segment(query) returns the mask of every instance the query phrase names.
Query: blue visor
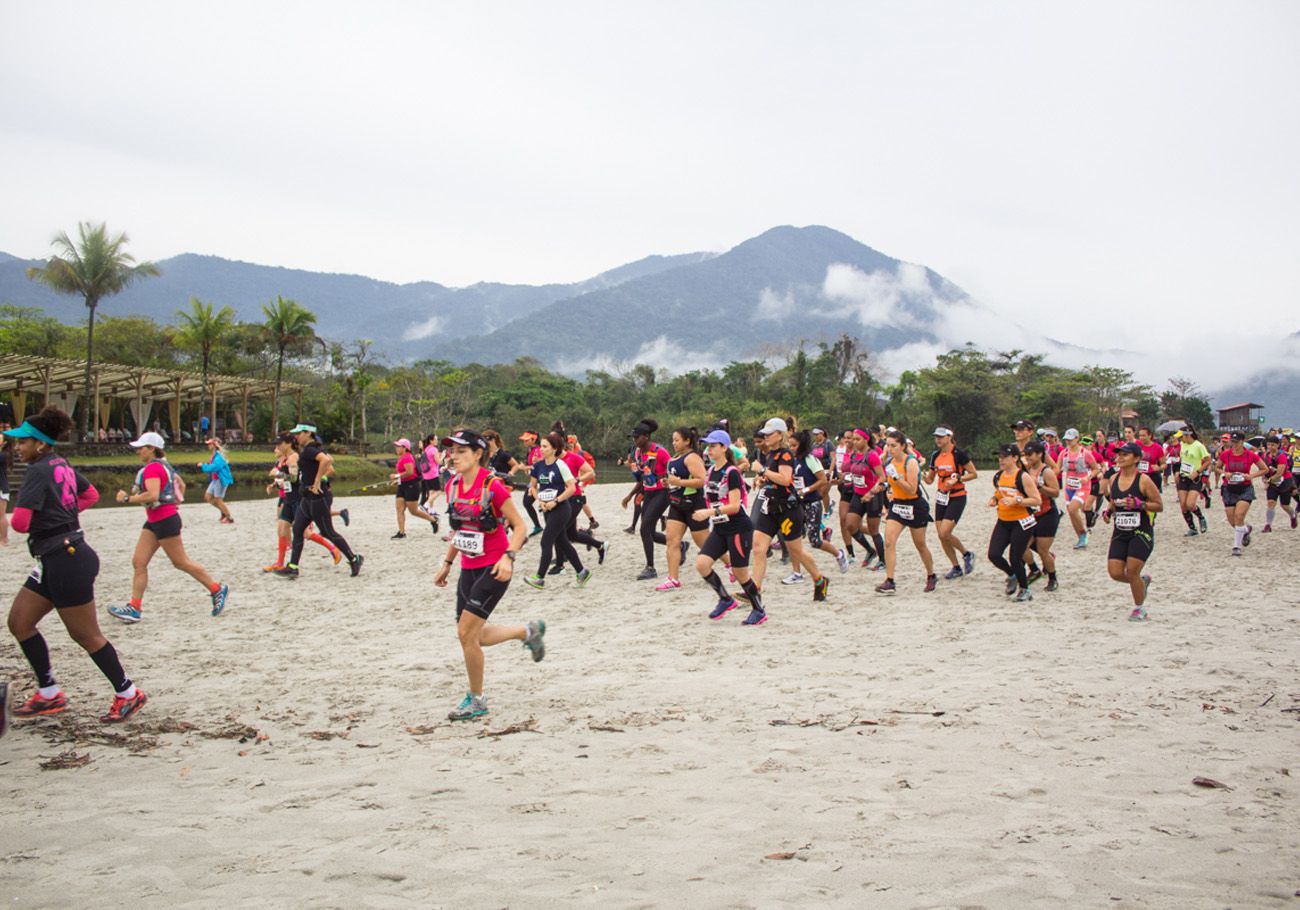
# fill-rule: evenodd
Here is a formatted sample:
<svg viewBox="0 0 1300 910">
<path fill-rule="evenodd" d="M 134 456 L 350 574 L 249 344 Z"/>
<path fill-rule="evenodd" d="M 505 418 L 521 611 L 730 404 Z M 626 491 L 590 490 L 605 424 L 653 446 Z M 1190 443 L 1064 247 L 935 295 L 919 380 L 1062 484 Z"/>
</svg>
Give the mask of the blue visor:
<svg viewBox="0 0 1300 910">
<path fill-rule="evenodd" d="M 24 421 L 19 427 L 11 429 L 5 431 L 4 435 L 13 438 L 33 438 L 51 445 L 56 445 L 57 442 L 34 426 L 30 422 Z"/>
</svg>

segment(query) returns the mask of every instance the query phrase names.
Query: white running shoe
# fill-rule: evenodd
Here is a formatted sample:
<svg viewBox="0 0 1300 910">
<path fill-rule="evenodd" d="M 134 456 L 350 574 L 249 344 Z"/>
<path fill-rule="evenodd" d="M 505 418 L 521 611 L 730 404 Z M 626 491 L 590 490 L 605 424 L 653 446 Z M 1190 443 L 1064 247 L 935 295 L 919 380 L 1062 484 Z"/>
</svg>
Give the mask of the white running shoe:
<svg viewBox="0 0 1300 910">
<path fill-rule="evenodd" d="M 804 576 L 798 572 L 793 572 L 781 581 L 782 585 L 793 585 L 801 583 L 804 581 Z"/>
</svg>

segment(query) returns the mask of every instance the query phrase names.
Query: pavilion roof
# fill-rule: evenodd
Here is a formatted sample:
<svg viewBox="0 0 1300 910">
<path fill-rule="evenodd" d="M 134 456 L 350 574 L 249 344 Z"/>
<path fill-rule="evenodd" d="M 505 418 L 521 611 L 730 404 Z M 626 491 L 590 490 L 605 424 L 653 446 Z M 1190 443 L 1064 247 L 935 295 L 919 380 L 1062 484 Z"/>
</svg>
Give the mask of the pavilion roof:
<svg viewBox="0 0 1300 910">
<path fill-rule="evenodd" d="M 199 398 L 203 384 L 202 374 L 198 372 L 97 362 L 92 365 L 92 377 L 98 377 L 99 396 L 131 398 L 139 397 L 148 400 L 176 398 L 194 400 Z M 19 390 L 43 393 L 47 387 L 51 393 L 83 392 L 86 361 L 13 354 L 0 355 L 0 394 Z M 275 386 L 274 380 L 210 373 L 208 377 L 208 397 L 214 394 L 223 396 L 273 394 Z M 281 381 L 281 393 L 292 395 L 306 389 L 302 383 Z"/>
</svg>

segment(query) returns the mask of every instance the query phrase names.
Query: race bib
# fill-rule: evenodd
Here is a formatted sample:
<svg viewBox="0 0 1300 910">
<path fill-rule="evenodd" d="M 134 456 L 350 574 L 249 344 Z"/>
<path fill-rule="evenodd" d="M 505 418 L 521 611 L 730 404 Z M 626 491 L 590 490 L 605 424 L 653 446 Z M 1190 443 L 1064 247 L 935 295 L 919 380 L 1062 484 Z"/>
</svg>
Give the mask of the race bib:
<svg viewBox="0 0 1300 910">
<path fill-rule="evenodd" d="M 1082 481 L 1081 478 L 1075 477 L 1068 477 L 1066 480 L 1066 487 L 1069 489 L 1080 489 L 1082 485 Z"/>
<path fill-rule="evenodd" d="M 914 506 L 909 504 L 907 505 L 896 503 L 892 505 L 892 512 L 905 521 L 912 521 L 914 518 Z"/>
<path fill-rule="evenodd" d="M 708 519 L 709 526 L 716 526 L 725 524 L 729 521 L 729 517 L 724 515 L 715 515 L 711 514 Z"/>
<path fill-rule="evenodd" d="M 1180 473 L 1185 476 L 1190 476 L 1193 472 L 1193 465 L 1184 463 L 1180 465 Z"/>
<path fill-rule="evenodd" d="M 1037 525 L 1035 516 L 1030 515 L 1019 520 L 1018 523 L 1022 529 L 1030 530 Z"/>
<path fill-rule="evenodd" d="M 896 479 L 899 477 L 899 473 L 892 462 L 886 466 L 886 475 L 892 479 Z"/>
<path fill-rule="evenodd" d="M 454 547 L 462 553 L 469 556 L 480 556 L 484 555 L 485 538 L 483 532 L 466 530 L 460 530 L 455 533 L 452 543 Z"/>
<path fill-rule="evenodd" d="M 1233 473 L 1228 475 L 1227 482 L 1233 484 L 1242 484 L 1247 482 L 1246 474 L 1238 473 Z"/>
<path fill-rule="evenodd" d="M 555 501 L 559 494 L 559 491 L 552 489 L 541 489 L 538 494 L 538 500 L 542 502 L 550 502 Z"/>
<path fill-rule="evenodd" d="M 766 515 L 769 513 L 769 500 L 767 494 L 766 487 L 759 493 L 759 501 L 760 513 Z"/>
<path fill-rule="evenodd" d="M 1143 460 L 1138 462 L 1138 469 L 1139 473 L 1149 473 L 1150 466 L 1148 461 Z"/>
<path fill-rule="evenodd" d="M 935 494 L 935 502 L 939 505 L 947 505 L 949 502 L 949 494 L 944 491 L 937 491 Z"/>
<path fill-rule="evenodd" d="M 30 574 L 31 580 L 38 584 L 42 582 L 43 578 L 43 564 L 38 560 L 35 564 Z"/>
<path fill-rule="evenodd" d="M 795 476 L 793 479 L 793 488 L 798 492 L 802 493 L 806 487 L 806 483 L 803 477 Z"/>
<path fill-rule="evenodd" d="M 1141 525 L 1141 514 L 1137 512 L 1118 512 L 1115 516 L 1115 527 L 1120 530 L 1137 530 Z"/>
</svg>

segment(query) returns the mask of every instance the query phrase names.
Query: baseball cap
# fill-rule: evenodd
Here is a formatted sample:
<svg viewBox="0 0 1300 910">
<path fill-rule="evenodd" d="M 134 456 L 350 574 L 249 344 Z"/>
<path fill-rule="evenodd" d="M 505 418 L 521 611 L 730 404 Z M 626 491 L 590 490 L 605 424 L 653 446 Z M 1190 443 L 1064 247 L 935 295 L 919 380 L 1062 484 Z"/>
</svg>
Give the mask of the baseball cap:
<svg viewBox="0 0 1300 910">
<path fill-rule="evenodd" d="M 299 423 L 287 432 L 295 434 L 302 432 L 310 433 L 314 435 L 317 433 L 317 428 L 313 425 Z"/>
<path fill-rule="evenodd" d="M 933 433 L 931 435 L 935 437 L 944 437 L 953 435 L 953 431 L 949 428 L 940 426 L 934 429 Z"/>
<path fill-rule="evenodd" d="M 1024 447 L 1024 453 L 1027 454 L 1031 452 L 1035 452 L 1041 455 L 1046 455 L 1046 445 L 1040 440 L 1029 440 Z"/>
<path fill-rule="evenodd" d="M 1033 429 L 1034 425 L 1032 422 L 1021 419 L 1010 425 L 1010 428 L 1015 429 Z"/>
<path fill-rule="evenodd" d="M 784 433 L 788 431 L 788 427 L 786 423 L 783 419 L 774 417 L 768 420 L 760 430 L 759 435 L 766 436 L 775 433 Z"/>
<path fill-rule="evenodd" d="M 729 433 L 721 429 L 713 429 L 702 441 L 706 444 L 719 444 L 725 446 L 730 446 L 732 442 Z"/>
<path fill-rule="evenodd" d="M 1240 440 L 1243 441 L 1246 439 L 1245 433 L 1240 431 L 1235 431 L 1229 434 L 1229 438 L 1234 441 Z"/>
<path fill-rule="evenodd" d="M 1143 453 L 1141 446 L 1135 442 L 1129 442 L 1120 446 L 1116 449 L 1116 453 L 1130 454 L 1141 457 Z"/>
<path fill-rule="evenodd" d="M 634 438 L 641 436 L 650 436 L 652 431 L 649 426 L 643 422 L 637 424 L 629 435 L 629 437 Z"/>
<path fill-rule="evenodd" d="M 1083 436 L 1080 438 L 1080 442 L 1085 445 L 1091 445 L 1094 443 L 1094 439 L 1090 436 Z"/>
<path fill-rule="evenodd" d="M 1020 451 L 1016 445 L 1009 443 L 1000 446 L 997 451 L 997 456 L 1016 456 L 1020 454 Z"/>
<path fill-rule="evenodd" d="M 408 449 L 409 450 L 412 446 L 412 445 L 409 439 L 405 437 L 395 440 L 394 444 Z"/>
<path fill-rule="evenodd" d="M 136 440 L 131 442 L 130 446 L 134 448 L 139 448 L 145 446 L 149 446 L 163 450 L 166 446 L 166 441 L 159 433 L 153 432 L 145 432 Z"/>
<path fill-rule="evenodd" d="M 519 437 L 519 441 L 532 441 L 538 439 L 538 435 L 532 431 L 524 431 Z"/>
<path fill-rule="evenodd" d="M 1080 434 L 1077 428 L 1067 428 L 1063 437 L 1064 440 L 1071 440 L 1079 438 Z"/>
<path fill-rule="evenodd" d="M 466 429 L 455 432 L 451 435 L 441 439 L 439 445 L 444 448 L 455 445 L 467 446 L 473 448 L 486 449 L 487 445 L 482 436 L 476 431 Z"/>
</svg>

